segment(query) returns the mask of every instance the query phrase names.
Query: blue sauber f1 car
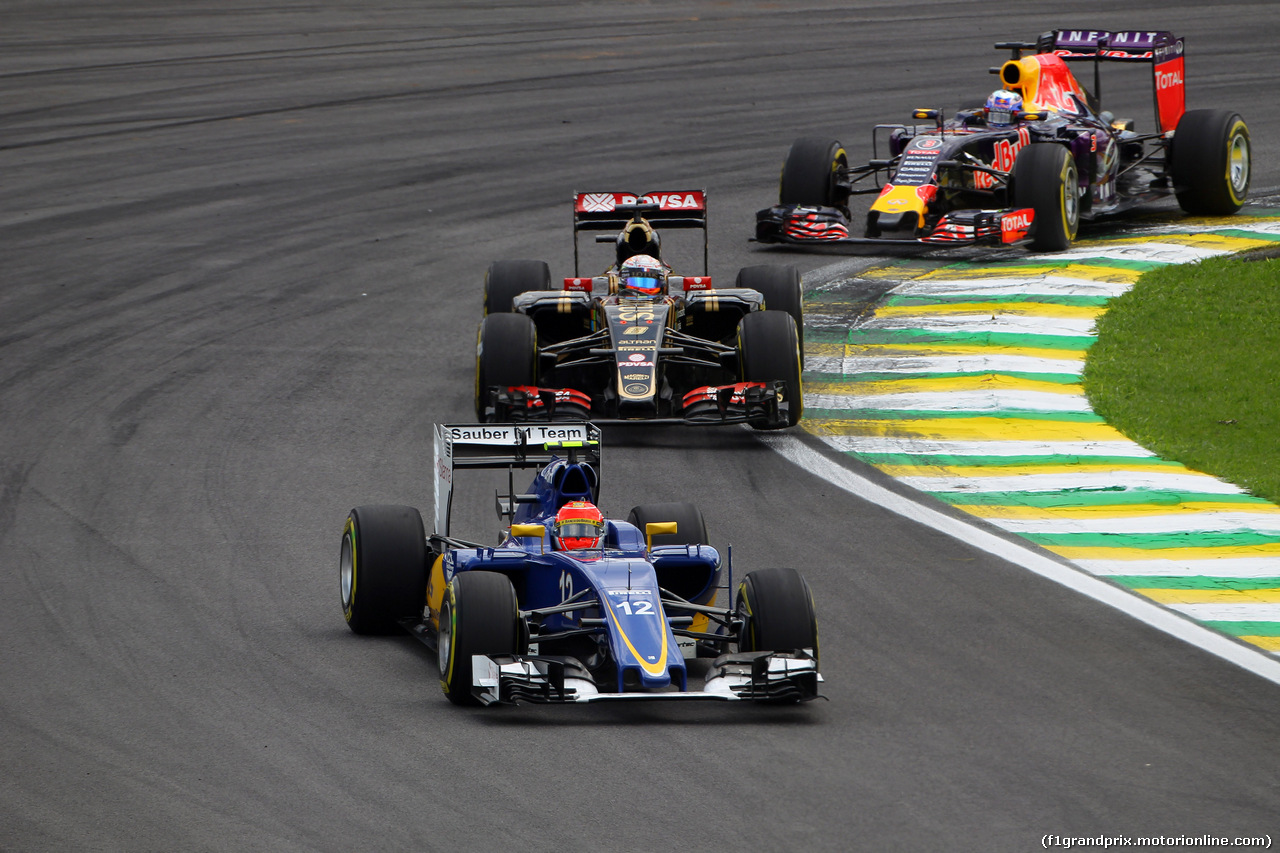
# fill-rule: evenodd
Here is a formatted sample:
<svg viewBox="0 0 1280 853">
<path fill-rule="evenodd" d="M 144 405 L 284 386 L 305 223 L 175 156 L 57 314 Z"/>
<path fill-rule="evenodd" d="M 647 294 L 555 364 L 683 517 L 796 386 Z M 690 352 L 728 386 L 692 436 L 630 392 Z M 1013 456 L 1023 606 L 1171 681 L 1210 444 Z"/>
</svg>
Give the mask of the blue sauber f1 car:
<svg viewBox="0 0 1280 853">
<path fill-rule="evenodd" d="M 717 592 L 732 585 L 732 569 L 708 543 L 702 514 L 690 503 L 658 503 L 634 507 L 626 520 L 604 519 L 597 509 L 601 455 L 598 427 L 589 423 L 437 425 L 435 445 L 435 532 L 427 537 L 419 510 L 405 506 L 362 506 L 351 510 L 342 536 L 340 566 L 342 606 L 349 627 L 358 634 L 383 634 L 405 629 L 437 652 L 443 692 L 455 704 L 576 703 L 625 699 L 707 699 L 786 703 L 807 701 L 819 696 L 818 635 L 811 591 L 795 569 L 758 569 L 741 578 L 732 610 L 716 606 Z M 508 526 L 496 547 L 462 541 L 448 533 L 455 471 L 472 468 L 507 469 L 508 494 L 496 494 L 497 513 Z M 516 469 L 540 468 L 526 494 L 512 488 Z"/>
<path fill-rule="evenodd" d="M 779 204 L 757 213 L 756 239 L 761 242 L 962 245 L 1027 245 L 1037 251 L 1060 251 L 1072 245 L 1080 222 L 1119 215 L 1137 206 L 1173 197 L 1186 212 L 1199 215 L 1231 215 L 1242 207 L 1250 185 L 1250 136 L 1244 120 L 1231 109 L 1185 110 L 1184 40 L 1164 31 L 1054 30 L 1029 43 L 1007 42 L 995 46 L 1012 54 L 997 70 L 1001 87 L 982 105 L 960 110 L 947 120 L 940 109 L 915 109 L 913 118 L 928 124 L 875 126 L 872 139 L 873 159 L 864 165 L 852 165 L 838 140 L 804 137 L 793 143 L 781 173 Z M 1100 105 L 1101 64 L 1148 64 L 1151 69 L 1155 129 L 1138 132 L 1132 119 L 1118 118 Z M 856 194 L 875 194 L 862 236 L 854 236 L 848 201 Z M 1086 91 L 1068 66 L 1085 61 L 1093 65 L 1093 91 Z M 887 137 L 887 158 L 878 160 L 882 135 Z"/>
</svg>

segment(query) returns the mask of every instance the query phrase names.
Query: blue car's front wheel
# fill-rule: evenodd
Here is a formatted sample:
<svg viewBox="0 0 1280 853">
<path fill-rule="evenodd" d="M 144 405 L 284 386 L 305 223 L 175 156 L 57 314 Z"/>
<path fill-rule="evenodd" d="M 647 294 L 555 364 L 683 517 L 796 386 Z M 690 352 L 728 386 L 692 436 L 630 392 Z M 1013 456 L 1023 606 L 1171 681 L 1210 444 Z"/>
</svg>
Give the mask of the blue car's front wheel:
<svg viewBox="0 0 1280 853">
<path fill-rule="evenodd" d="M 508 576 L 496 572 L 469 571 L 456 574 L 448 583 L 440 613 L 437 646 L 442 688 L 450 702 L 462 705 L 478 703 L 472 693 L 472 655 L 507 655 L 520 653 L 519 606 L 514 588 Z"/>
<path fill-rule="evenodd" d="M 797 570 L 789 568 L 773 568 L 753 571 L 742 580 L 737 593 L 737 616 L 741 624 L 738 642 L 740 652 L 811 650 L 814 658 L 818 657 L 818 635 L 816 617 L 811 590 L 803 577 Z"/>
</svg>

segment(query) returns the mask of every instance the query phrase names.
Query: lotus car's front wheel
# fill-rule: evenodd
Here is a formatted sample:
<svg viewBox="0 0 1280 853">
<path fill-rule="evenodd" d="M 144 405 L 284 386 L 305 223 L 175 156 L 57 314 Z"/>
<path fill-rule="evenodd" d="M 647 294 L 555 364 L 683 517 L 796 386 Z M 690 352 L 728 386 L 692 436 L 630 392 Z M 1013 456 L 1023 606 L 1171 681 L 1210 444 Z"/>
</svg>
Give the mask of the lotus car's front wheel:
<svg viewBox="0 0 1280 853">
<path fill-rule="evenodd" d="M 787 416 L 784 422 L 774 424 L 752 421 L 751 426 L 758 429 L 781 428 L 795 425 L 800 419 L 803 409 L 803 394 L 801 382 L 801 358 L 798 333 L 795 322 L 789 313 L 782 311 L 767 310 L 748 314 L 741 320 L 738 330 L 738 348 L 743 382 L 784 382 L 784 402 L 787 407 Z"/>
<path fill-rule="evenodd" d="M 524 314 L 509 313 L 505 314 L 490 314 L 483 319 L 478 330 L 475 400 L 477 417 L 481 422 L 485 421 L 489 387 L 534 386 L 537 382 L 537 332 L 533 320 Z"/>
</svg>

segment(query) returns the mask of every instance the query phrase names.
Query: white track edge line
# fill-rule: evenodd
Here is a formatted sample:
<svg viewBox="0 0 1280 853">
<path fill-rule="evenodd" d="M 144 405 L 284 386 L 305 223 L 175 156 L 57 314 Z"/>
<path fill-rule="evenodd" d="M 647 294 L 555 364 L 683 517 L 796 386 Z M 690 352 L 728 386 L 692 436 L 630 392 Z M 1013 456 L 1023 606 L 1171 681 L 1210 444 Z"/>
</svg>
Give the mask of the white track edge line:
<svg viewBox="0 0 1280 853">
<path fill-rule="evenodd" d="M 1280 660 L 1128 591 L 977 526 L 939 511 L 877 484 L 830 460 L 794 436 L 786 435 L 757 435 L 760 440 L 788 461 L 850 493 L 1003 559 L 1122 612 L 1161 631 L 1276 684 L 1280 684 Z"/>
</svg>

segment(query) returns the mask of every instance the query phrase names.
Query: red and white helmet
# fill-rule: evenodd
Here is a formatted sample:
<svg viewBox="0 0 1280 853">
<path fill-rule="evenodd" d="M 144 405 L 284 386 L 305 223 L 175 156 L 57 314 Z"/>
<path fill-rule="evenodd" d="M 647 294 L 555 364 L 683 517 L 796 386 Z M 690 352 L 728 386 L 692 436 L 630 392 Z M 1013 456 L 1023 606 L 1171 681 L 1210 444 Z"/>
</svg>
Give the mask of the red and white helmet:
<svg viewBox="0 0 1280 853">
<path fill-rule="evenodd" d="M 599 549 L 604 535 L 604 522 L 602 514 L 595 505 L 587 501 L 571 501 L 563 506 L 557 514 L 552 535 L 554 546 L 560 550 Z"/>
</svg>

